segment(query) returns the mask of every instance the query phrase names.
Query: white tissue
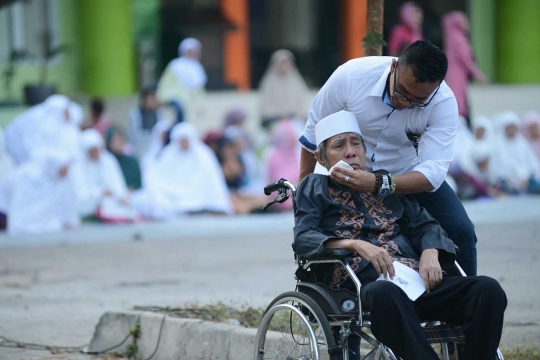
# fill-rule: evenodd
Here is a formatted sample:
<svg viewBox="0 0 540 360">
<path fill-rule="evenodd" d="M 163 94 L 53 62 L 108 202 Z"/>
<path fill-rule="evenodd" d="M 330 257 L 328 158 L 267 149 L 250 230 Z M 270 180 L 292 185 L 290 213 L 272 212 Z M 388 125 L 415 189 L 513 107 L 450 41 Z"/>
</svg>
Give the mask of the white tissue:
<svg viewBox="0 0 540 360">
<path fill-rule="evenodd" d="M 354 170 L 349 164 L 342 160 L 340 160 L 340 161 L 330 168 L 329 173 L 330 175 L 334 169 L 335 168 L 337 167 L 349 170 Z"/>
</svg>

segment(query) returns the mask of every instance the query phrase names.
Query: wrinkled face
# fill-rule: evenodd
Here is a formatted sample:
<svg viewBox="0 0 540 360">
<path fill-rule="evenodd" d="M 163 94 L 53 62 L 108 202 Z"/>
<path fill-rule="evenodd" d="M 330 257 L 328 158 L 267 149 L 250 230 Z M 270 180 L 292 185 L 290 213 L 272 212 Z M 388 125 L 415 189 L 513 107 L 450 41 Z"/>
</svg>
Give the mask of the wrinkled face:
<svg viewBox="0 0 540 360">
<path fill-rule="evenodd" d="M 475 138 L 478 140 L 482 140 L 484 137 L 485 133 L 485 129 L 482 127 L 480 127 L 475 130 Z"/>
<path fill-rule="evenodd" d="M 539 139 L 540 139 L 540 125 L 537 123 L 532 123 L 534 124 L 530 124 L 527 129 L 530 137 L 534 140 Z"/>
<path fill-rule="evenodd" d="M 91 160 L 95 161 L 99 160 L 101 151 L 100 148 L 96 147 L 92 147 L 88 152 L 88 155 Z"/>
<path fill-rule="evenodd" d="M 398 110 L 409 108 L 415 105 L 410 102 L 411 101 L 418 103 L 426 103 L 431 100 L 431 96 L 440 84 L 439 82 L 431 83 L 428 82 L 422 83 L 417 82 L 411 67 L 402 65 L 397 66 L 395 58 L 392 62 L 390 81 L 390 97 L 392 105 Z M 409 99 L 405 100 L 400 99 L 394 95 L 394 92 L 401 94 L 401 97 Z"/>
<path fill-rule="evenodd" d="M 351 132 L 336 135 L 326 140 L 326 162 L 325 164 L 320 153 L 316 152 L 315 155 L 320 163 L 328 169 L 329 169 L 341 160 L 342 160 L 349 164 L 354 170 L 365 169 L 365 150 L 363 145 L 361 136 L 357 133 Z"/>
<path fill-rule="evenodd" d="M 514 124 L 512 124 L 505 127 L 505 131 L 506 137 L 511 139 L 515 137 L 518 131 L 518 127 Z"/>
<path fill-rule="evenodd" d="M 58 172 L 58 176 L 61 178 L 63 178 L 67 176 L 69 169 L 69 165 L 65 165 L 61 167 Z"/>
</svg>

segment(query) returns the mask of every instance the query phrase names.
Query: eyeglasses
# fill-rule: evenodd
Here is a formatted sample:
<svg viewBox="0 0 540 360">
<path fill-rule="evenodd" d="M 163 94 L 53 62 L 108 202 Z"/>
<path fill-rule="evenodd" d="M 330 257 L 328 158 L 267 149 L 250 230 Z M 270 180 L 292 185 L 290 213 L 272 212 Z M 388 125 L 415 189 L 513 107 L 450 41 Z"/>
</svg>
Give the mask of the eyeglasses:
<svg viewBox="0 0 540 360">
<path fill-rule="evenodd" d="M 429 104 L 433 99 L 437 93 L 440 87 L 440 83 L 439 85 L 435 91 L 433 95 L 429 100 L 428 102 L 424 103 L 418 102 L 414 100 L 411 100 L 403 94 L 396 90 L 396 79 L 397 75 L 398 63 L 396 63 L 396 68 L 394 76 L 394 86 L 393 95 L 398 99 L 402 101 L 408 101 L 412 108 L 413 107 L 420 107 L 422 108 L 428 106 Z"/>
</svg>

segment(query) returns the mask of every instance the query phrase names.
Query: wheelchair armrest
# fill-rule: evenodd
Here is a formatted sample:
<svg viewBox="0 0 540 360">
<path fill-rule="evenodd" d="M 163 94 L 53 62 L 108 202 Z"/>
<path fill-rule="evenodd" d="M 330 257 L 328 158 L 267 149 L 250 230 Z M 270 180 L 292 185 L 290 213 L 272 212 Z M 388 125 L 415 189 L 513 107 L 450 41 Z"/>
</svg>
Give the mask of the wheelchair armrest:
<svg viewBox="0 0 540 360">
<path fill-rule="evenodd" d="M 347 258 L 351 256 L 347 250 L 341 249 L 331 249 L 331 251 L 327 254 L 322 257 L 321 257 L 317 260 L 344 260 Z"/>
</svg>

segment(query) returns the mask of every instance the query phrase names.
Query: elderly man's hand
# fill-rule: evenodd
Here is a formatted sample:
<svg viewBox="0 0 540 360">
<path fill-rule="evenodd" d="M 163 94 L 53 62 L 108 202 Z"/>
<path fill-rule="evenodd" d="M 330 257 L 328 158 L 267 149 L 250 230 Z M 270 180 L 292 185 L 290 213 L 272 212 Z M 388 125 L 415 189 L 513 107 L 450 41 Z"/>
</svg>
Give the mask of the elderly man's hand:
<svg viewBox="0 0 540 360">
<path fill-rule="evenodd" d="M 375 186 L 375 174 L 362 170 L 349 170 L 341 168 L 335 167 L 329 177 L 335 182 L 348 187 L 354 191 L 358 191 L 364 193 L 372 192 Z"/>
<path fill-rule="evenodd" d="M 383 275 L 386 280 L 389 275 L 392 280 L 395 275 L 395 271 L 392 262 L 392 260 L 387 250 L 383 248 L 374 245 L 365 241 L 354 241 L 354 249 L 359 255 L 361 257 L 367 260 L 374 266 L 376 270 L 379 275 Z"/>
<path fill-rule="evenodd" d="M 420 261 L 419 272 L 424 282 L 426 289 L 427 294 L 436 287 L 442 280 L 442 270 L 438 260 L 438 249 L 427 249 L 422 252 Z"/>
</svg>

